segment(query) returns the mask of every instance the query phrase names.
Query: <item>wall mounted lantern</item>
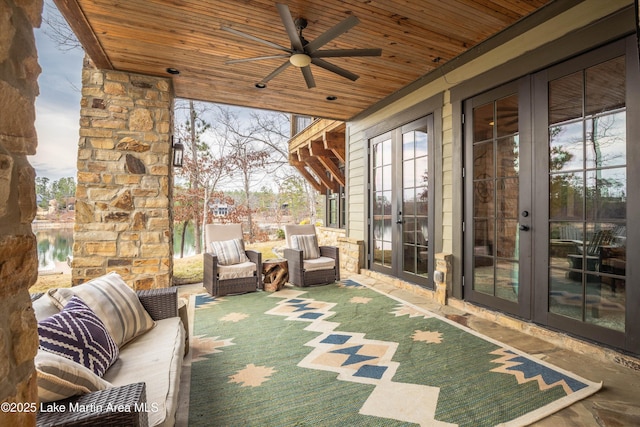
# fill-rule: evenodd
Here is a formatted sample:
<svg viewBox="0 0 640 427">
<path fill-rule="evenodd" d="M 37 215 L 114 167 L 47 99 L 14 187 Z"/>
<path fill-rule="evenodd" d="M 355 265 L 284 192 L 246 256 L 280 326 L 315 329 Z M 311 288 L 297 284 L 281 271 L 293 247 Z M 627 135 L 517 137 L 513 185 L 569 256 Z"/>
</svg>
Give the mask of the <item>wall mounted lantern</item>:
<svg viewBox="0 0 640 427">
<path fill-rule="evenodd" d="M 177 141 L 179 142 L 173 144 L 173 166 L 176 167 L 182 167 L 183 163 L 184 145 L 180 142 L 181 140 Z"/>
</svg>

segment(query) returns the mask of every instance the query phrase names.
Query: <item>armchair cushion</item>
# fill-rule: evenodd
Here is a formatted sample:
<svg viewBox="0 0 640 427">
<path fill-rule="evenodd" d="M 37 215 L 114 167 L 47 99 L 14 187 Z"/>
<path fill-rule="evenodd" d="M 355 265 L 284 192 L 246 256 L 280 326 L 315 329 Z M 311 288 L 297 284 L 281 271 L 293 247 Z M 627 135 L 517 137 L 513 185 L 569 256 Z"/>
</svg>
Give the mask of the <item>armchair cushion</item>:
<svg viewBox="0 0 640 427">
<path fill-rule="evenodd" d="M 112 385 L 98 376 L 88 368 L 65 357 L 43 350 L 39 350 L 34 360 L 37 376 L 38 395 L 41 402 L 47 402 L 59 400 L 69 397 L 106 389 L 111 387 Z"/>
<path fill-rule="evenodd" d="M 308 259 L 303 261 L 304 271 L 315 271 L 331 269 L 335 267 L 335 259 L 327 257 L 322 256 L 315 259 Z"/>
<path fill-rule="evenodd" d="M 235 279 L 238 278 L 252 277 L 257 270 L 256 263 L 249 261 L 241 263 L 232 265 L 218 265 L 218 276 L 219 280 Z"/>
<path fill-rule="evenodd" d="M 243 239 L 236 238 L 236 239 L 221 241 L 212 241 L 210 244 L 212 252 L 217 256 L 219 264 L 223 266 L 232 265 L 248 262 L 249 260 L 245 252 Z"/>
<path fill-rule="evenodd" d="M 75 295 L 79 296 L 96 314 L 105 325 L 111 336 L 120 348 L 132 339 L 154 327 L 155 323 L 149 314 L 142 305 L 137 295 L 122 279 L 117 273 L 112 272 L 106 275 L 97 278 L 78 286 L 71 288 L 62 288 L 51 290 L 50 295 L 62 309 L 71 299 Z"/>
<path fill-rule="evenodd" d="M 291 241 L 291 247 L 294 249 L 303 250 L 303 259 L 306 260 L 312 259 L 316 259 L 320 257 L 320 253 L 317 238 L 315 234 L 308 235 L 292 235 L 290 239 Z"/>
<path fill-rule="evenodd" d="M 64 357 L 82 365 L 89 369 L 97 375 L 102 376 L 118 357 L 119 349 L 107 330 L 105 325 L 91 309 L 78 297 L 74 296 L 61 312 L 53 315 L 38 323 L 39 348 Z"/>
</svg>

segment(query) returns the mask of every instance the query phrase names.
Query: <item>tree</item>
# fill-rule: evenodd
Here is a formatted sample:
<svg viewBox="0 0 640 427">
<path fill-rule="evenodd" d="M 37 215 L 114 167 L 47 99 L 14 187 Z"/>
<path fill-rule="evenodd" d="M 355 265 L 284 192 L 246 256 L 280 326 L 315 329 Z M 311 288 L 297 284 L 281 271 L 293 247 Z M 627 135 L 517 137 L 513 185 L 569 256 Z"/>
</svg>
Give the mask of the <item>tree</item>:
<svg viewBox="0 0 640 427">
<path fill-rule="evenodd" d="M 36 177 L 35 181 L 36 183 L 36 195 L 40 196 L 41 200 L 38 207 L 45 209 L 48 207 L 48 203 L 51 198 L 50 179 L 46 177 Z"/>
<path fill-rule="evenodd" d="M 44 30 L 45 34 L 52 40 L 61 51 L 67 51 L 75 49 L 83 49 L 81 44 L 59 11 L 51 1 L 47 0 L 44 5 L 44 11 L 42 19 L 46 26 Z"/>
<path fill-rule="evenodd" d="M 176 128 L 176 135 L 180 140 L 185 142 L 185 155 L 182 169 L 178 171 L 177 176 L 185 181 L 185 185 L 176 187 L 174 195 L 174 219 L 183 222 L 183 235 L 181 247 L 181 257 L 183 252 L 184 240 L 184 232 L 189 221 L 193 221 L 195 237 L 195 247 L 196 253 L 202 253 L 202 232 L 204 224 L 208 223 L 209 203 L 212 195 L 221 181 L 229 175 L 230 171 L 225 154 L 225 141 L 218 140 L 213 143 L 207 143 L 206 138 L 215 135 L 210 124 L 204 119 L 206 108 L 188 101 L 188 116 L 186 122 Z"/>
<path fill-rule="evenodd" d="M 270 155 L 271 150 L 261 141 L 257 138 L 257 134 L 251 127 L 247 128 L 245 123 L 241 122 L 237 114 L 228 108 L 218 106 L 218 118 L 230 150 L 227 158 L 228 164 L 232 169 L 233 174 L 240 177 L 244 198 L 243 204 L 246 208 L 247 221 L 249 226 L 249 240 L 254 241 L 255 234 L 252 214 L 253 210 L 251 202 L 251 188 L 258 176 L 264 176 L 266 162 Z"/>
</svg>

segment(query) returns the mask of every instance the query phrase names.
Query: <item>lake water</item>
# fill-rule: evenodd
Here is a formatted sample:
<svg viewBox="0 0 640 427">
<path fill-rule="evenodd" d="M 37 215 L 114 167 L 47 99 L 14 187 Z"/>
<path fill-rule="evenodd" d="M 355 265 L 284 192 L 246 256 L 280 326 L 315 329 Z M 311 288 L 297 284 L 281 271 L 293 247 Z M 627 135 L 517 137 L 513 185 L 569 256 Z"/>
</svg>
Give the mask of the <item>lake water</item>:
<svg viewBox="0 0 640 427">
<path fill-rule="evenodd" d="M 68 257 L 73 254 L 73 227 L 68 228 L 44 229 L 35 231 L 37 241 L 38 263 L 39 270 L 55 270 L 55 262 L 66 262 Z M 195 254 L 195 248 L 193 227 L 188 227 L 185 236 L 185 243 L 184 256 L 190 256 Z M 182 225 L 174 227 L 174 257 L 180 257 L 180 241 L 182 230 Z"/>
</svg>

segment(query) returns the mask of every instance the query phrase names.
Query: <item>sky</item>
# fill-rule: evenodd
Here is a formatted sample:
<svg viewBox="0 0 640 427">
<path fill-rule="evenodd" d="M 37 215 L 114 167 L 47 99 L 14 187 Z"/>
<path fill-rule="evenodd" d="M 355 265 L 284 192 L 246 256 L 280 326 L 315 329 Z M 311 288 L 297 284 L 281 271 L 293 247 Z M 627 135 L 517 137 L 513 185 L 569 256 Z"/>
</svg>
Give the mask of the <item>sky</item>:
<svg viewBox="0 0 640 427">
<path fill-rule="evenodd" d="M 37 177 L 47 177 L 52 182 L 67 177 L 76 178 L 79 134 L 79 127 L 81 75 L 84 52 L 80 49 L 74 49 L 70 51 L 61 51 L 51 39 L 45 34 L 46 25 L 43 21 L 40 29 L 34 29 L 38 54 L 38 60 L 42 70 L 38 80 L 40 94 L 36 100 L 36 120 L 35 124 L 38 137 L 38 144 L 36 155 L 29 157 L 29 161 L 36 171 Z"/>
<path fill-rule="evenodd" d="M 38 138 L 37 154 L 29 157 L 29 161 L 36 171 L 36 176 L 49 178 L 50 182 L 69 177 L 76 179 L 81 93 L 81 76 L 84 53 L 83 49 L 61 50 L 45 32 L 50 31 L 44 21 L 40 27 L 34 30 L 39 61 L 42 71 L 38 79 L 40 93 L 36 100 L 36 127 Z M 43 15 L 46 19 L 48 14 L 57 12 L 52 0 L 46 0 Z M 247 119 L 252 110 L 246 108 L 232 107 L 242 120 Z M 176 121 L 180 121 L 180 111 L 176 111 Z M 240 184 L 228 186 L 234 188 Z"/>
</svg>

